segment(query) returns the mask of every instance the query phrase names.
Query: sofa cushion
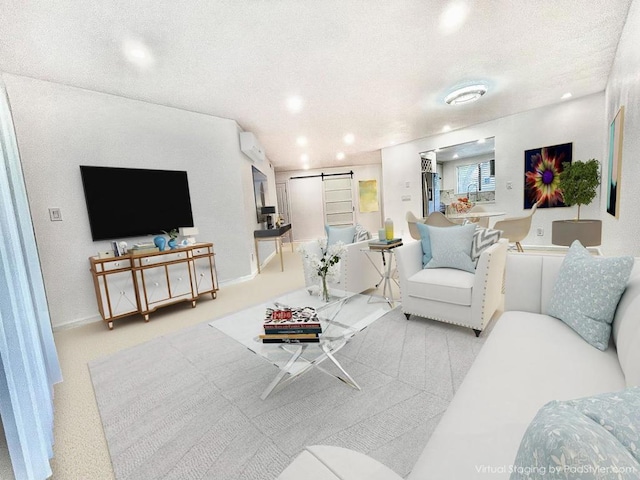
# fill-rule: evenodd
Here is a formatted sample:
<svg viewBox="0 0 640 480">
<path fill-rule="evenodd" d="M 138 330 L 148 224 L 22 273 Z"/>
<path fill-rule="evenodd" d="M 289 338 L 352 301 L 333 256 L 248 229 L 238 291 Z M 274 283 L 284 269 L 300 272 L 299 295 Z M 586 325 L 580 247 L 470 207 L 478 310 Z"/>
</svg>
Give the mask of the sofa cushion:
<svg viewBox="0 0 640 480">
<path fill-rule="evenodd" d="M 482 252 L 498 241 L 501 237 L 502 231 L 488 228 L 477 227 L 473 235 L 471 251 L 471 258 L 475 265 L 477 265 L 478 260 Z"/>
<path fill-rule="evenodd" d="M 431 251 L 431 246 L 429 234 L 429 228 L 425 224 L 417 222 L 416 225 L 420 234 L 422 251 L 423 252 L 422 261 L 423 268 L 425 268 L 431 259 L 432 258 Z"/>
<path fill-rule="evenodd" d="M 355 231 L 352 243 L 355 243 L 371 239 L 371 235 L 369 231 L 364 227 L 360 224 L 356 224 L 354 228 L 355 228 Z"/>
<path fill-rule="evenodd" d="M 525 430 L 539 409 L 552 398 L 566 400 L 625 388 L 625 380 L 614 348 L 603 351 L 593 348 L 563 322 L 547 315 L 510 310 L 500 317 L 439 423 L 408 479 L 413 480 L 433 479 L 452 480 L 474 478 L 509 479 L 509 470 L 494 472 L 490 468 L 512 465 Z"/>
<path fill-rule="evenodd" d="M 473 274 L 461 270 L 445 268 L 439 269 L 424 269 L 419 271 L 408 279 L 408 295 L 423 299 L 466 306 L 470 306 L 472 297 L 472 289 L 475 277 Z"/>
<path fill-rule="evenodd" d="M 611 325 L 618 302 L 625 289 L 633 264 L 633 257 L 594 257 L 576 239 L 573 243 L 564 259 L 556 280 L 548 311 L 550 315 L 560 319 L 572 328 L 589 343 L 600 350 L 605 350 L 608 345 L 611 332 Z"/>
<path fill-rule="evenodd" d="M 349 244 L 353 243 L 356 227 L 354 226 L 347 226 L 341 227 L 325 225 L 325 229 L 327 234 L 327 243 L 329 246 L 338 243 L 336 242 L 341 242 L 344 244 Z"/>
<path fill-rule="evenodd" d="M 528 427 L 521 442 L 510 479 L 517 480 L 537 478 L 594 480 L 602 478 L 637 479 L 640 475 L 640 398 L 640 387 L 617 392 L 607 393 L 565 402 L 553 401 L 542 407 Z"/>
<path fill-rule="evenodd" d="M 626 288 L 619 302 L 614 319 L 612 336 L 615 342 L 619 361 L 624 372 L 627 386 L 640 386 L 640 317 L 638 313 L 640 309 L 640 262 L 636 261 Z"/>
<path fill-rule="evenodd" d="M 475 271 L 475 264 L 471 258 L 471 245 L 476 227 L 474 224 L 451 227 L 436 227 L 427 225 L 431 249 L 431 260 L 427 263 L 426 268 L 452 268 L 474 273 Z"/>
</svg>

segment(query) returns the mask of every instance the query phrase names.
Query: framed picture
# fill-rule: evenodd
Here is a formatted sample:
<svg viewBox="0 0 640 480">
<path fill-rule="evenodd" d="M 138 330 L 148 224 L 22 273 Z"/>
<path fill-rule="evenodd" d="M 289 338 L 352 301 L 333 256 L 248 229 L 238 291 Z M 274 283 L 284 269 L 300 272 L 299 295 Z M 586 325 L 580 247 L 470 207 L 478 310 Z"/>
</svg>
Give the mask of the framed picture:
<svg viewBox="0 0 640 480">
<path fill-rule="evenodd" d="M 267 176 L 252 165 L 252 170 L 254 193 L 256 208 L 257 222 L 258 224 L 263 223 L 263 216 L 261 212 L 262 207 L 266 206 L 267 190 Z"/>
<path fill-rule="evenodd" d="M 379 211 L 378 195 L 377 180 L 373 179 L 374 180 L 359 180 L 359 208 L 362 213 Z"/>
<path fill-rule="evenodd" d="M 607 199 L 607 212 L 617 218 L 619 217 L 619 210 L 620 188 L 622 161 L 623 138 L 624 118 L 624 106 L 621 106 L 609 128 L 608 184 Z"/>
<path fill-rule="evenodd" d="M 525 151 L 524 168 L 525 172 L 524 187 L 524 209 L 531 209 L 535 203 L 540 202 L 539 208 L 560 207 L 566 206 L 559 184 L 559 175 L 563 170 L 563 162 L 572 163 L 572 143 L 564 143 Z"/>
</svg>

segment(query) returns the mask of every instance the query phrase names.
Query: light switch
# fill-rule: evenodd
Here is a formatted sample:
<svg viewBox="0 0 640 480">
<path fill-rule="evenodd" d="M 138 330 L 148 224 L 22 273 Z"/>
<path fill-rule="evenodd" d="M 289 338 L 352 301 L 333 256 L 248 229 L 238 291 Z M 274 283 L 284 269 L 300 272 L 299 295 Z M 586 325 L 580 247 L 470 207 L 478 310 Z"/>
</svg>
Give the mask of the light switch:
<svg viewBox="0 0 640 480">
<path fill-rule="evenodd" d="M 410 183 L 411 182 L 407 181 L 405 183 L 405 188 L 410 188 Z"/>
<path fill-rule="evenodd" d="M 513 187 L 513 183 L 510 181 L 509 180 L 506 184 L 506 188 L 507 190 L 511 190 Z"/>
<path fill-rule="evenodd" d="M 401 200 L 404 201 L 410 201 L 411 199 L 411 195 L 403 195 L 402 197 L 401 195 Z"/>
<path fill-rule="evenodd" d="M 58 208 L 49 208 L 48 212 L 49 210 L 50 221 L 62 221 L 63 219 L 61 214 L 61 210 Z"/>
</svg>

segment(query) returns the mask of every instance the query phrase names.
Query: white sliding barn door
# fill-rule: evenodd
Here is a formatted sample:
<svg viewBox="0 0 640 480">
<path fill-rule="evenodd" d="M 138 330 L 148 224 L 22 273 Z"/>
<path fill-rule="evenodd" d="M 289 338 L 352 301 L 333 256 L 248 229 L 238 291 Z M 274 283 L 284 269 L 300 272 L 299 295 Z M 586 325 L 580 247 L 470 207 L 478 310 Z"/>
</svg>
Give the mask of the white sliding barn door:
<svg viewBox="0 0 640 480">
<path fill-rule="evenodd" d="M 324 192 L 325 214 L 325 220 L 327 225 L 354 225 L 353 188 L 351 176 L 343 176 L 345 177 L 327 178 L 323 180 Z"/>
<path fill-rule="evenodd" d="M 309 178 L 297 178 L 289 180 L 289 194 L 291 210 L 290 210 L 292 230 L 294 241 L 312 240 L 325 236 L 324 225 L 322 180 L 318 177 L 311 177 Z"/>
</svg>

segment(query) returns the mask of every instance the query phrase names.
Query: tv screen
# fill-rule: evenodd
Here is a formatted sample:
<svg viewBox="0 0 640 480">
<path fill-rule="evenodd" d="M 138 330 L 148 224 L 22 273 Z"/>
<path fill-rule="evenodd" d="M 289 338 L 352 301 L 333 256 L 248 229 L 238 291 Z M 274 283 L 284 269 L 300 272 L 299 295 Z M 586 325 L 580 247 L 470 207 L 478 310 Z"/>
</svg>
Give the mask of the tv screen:
<svg viewBox="0 0 640 480">
<path fill-rule="evenodd" d="M 186 171 L 178 171 L 92 166 L 81 165 L 80 168 L 93 241 L 110 240 L 126 237 L 153 235 L 176 228 L 193 226 L 193 221 L 188 182 Z"/>
</svg>

